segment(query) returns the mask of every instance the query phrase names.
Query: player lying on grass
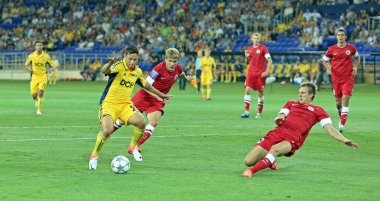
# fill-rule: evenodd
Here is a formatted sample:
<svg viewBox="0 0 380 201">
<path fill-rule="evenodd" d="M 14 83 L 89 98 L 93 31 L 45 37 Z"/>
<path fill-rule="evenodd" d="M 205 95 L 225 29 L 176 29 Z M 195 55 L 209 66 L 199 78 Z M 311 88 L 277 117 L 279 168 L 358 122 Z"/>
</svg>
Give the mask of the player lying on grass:
<svg viewBox="0 0 380 201">
<path fill-rule="evenodd" d="M 280 111 L 278 117 L 275 118 L 275 122 L 278 126 L 269 132 L 262 138 L 256 144 L 247 155 L 244 162 L 248 167 L 253 166 L 245 171 L 242 175 L 244 177 L 251 177 L 257 172 L 266 168 L 276 169 L 276 157 L 293 155 L 303 144 L 312 126 L 318 122 L 328 133 L 331 136 L 337 140 L 353 148 L 358 148 L 358 145 L 347 139 L 332 126 L 332 122 L 327 112 L 321 107 L 313 105 L 312 102 L 315 96 L 317 88 L 315 84 L 309 82 L 301 84 L 299 91 L 299 101 L 292 100 L 288 101 Z"/>
</svg>

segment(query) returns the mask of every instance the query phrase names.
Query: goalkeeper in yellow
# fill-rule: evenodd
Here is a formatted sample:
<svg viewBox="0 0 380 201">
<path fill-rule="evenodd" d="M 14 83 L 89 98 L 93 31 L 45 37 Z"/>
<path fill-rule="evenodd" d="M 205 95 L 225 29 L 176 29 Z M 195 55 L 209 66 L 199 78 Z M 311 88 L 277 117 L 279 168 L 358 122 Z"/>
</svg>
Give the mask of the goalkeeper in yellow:
<svg viewBox="0 0 380 201">
<path fill-rule="evenodd" d="M 138 150 L 134 148 L 145 130 L 145 121 L 143 115 L 136 109 L 131 101 L 131 95 L 136 84 L 138 84 L 146 90 L 155 94 L 166 101 L 170 100 L 171 96 L 162 93 L 153 87 L 144 79 L 142 71 L 137 65 L 138 59 L 138 49 L 132 45 L 125 50 L 123 59 L 116 62 L 116 57 L 112 58 L 102 67 L 101 71 L 109 77 L 107 85 L 100 100 L 99 118 L 101 123 L 102 128 L 97 136 L 94 148 L 90 156 L 89 167 L 90 170 L 98 169 L 97 168 L 100 150 L 114 130 L 114 124 L 117 119 L 127 122 L 126 125 L 134 125 L 132 133 L 133 135 L 128 150 L 133 150 L 131 153 L 136 161 L 142 161 L 142 157 Z"/>
<path fill-rule="evenodd" d="M 48 63 L 50 70 L 53 66 L 53 63 L 49 55 L 42 50 L 43 48 L 43 43 L 40 41 L 36 41 L 35 44 L 35 51 L 32 53 L 28 55 L 25 65 L 26 70 L 31 73 L 30 89 L 33 100 L 35 100 L 35 106 L 37 109 L 36 114 L 40 115 L 42 114 L 41 110 L 43 101 L 43 95 L 46 87 L 47 81 L 47 66 L 46 66 Z"/>
<path fill-rule="evenodd" d="M 205 101 L 205 100 L 210 101 L 211 99 L 211 88 L 213 81 L 213 74 L 216 74 L 216 64 L 214 58 L 213 58 L 210 56 L 211 50 L 207 49 L 205 51 L 205 56 L 201 58 L 200 64 L 202 72 L 201 75 L 201 87 L 202 100 Z"/>
</svg>

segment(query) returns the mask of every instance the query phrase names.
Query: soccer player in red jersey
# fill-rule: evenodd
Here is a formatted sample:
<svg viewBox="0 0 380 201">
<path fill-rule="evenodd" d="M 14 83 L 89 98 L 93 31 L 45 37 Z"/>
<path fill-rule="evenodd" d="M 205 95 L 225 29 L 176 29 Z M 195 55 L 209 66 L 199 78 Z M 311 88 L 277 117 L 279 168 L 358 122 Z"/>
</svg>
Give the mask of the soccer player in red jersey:
<svg viewBox="0 0 380 201">
<path fill-rule="evenodd" d="M 175 48 L 167 48 L 165 55 L 165 62 L 160 63 L 154 67 L 146 79 L 148 83 L 161 92 L 167 94 L 180 76 L 185 79 L 190 82 L 193 80 L 193 77 L 184 73 L 182 66 L 178 64 L 180 52 Z M 164 108 L 166 101 L 160 98 L 156 95 L 149 92 L 143 89 L 141 89 L 133 96 L 132 101 L 135 107 L 141 112 L 145 112 L 148 119 L 148 123 L 142 136 L 138 142 L 136 147 L 140 152 L 139 146 L 143 144 L 152 134 L 157 126 L 161 117 L 163 116 L 164 112 Z M 114 124 L 115 130 L 125 123 L 118 121 Z M 135 150 L 129 150 L 129 152 L 133 152 Z"/>
<path fill-rule="evenodd" d="M 301 84 L 299 91 L 299 100 L 289 100 L 280 111 L 278 117 L 275 118 L 275 122 L 278 126 L 269 132 L 262 138 L 256 144 L 247 155 L 245 159 L 245 165 L 252 166 L 243 173 L 243 177 L 252 177 L 254 173 L 266 168 L 277 169 L 275 164 L 276 160 L 276 157 L 293 155 L 303 144 L 313 125 L 319 122 L 320 126 L 324 128 L 330 136 L 353 148 L 357 148 L 358 145 L 347 139 L 332 126 L 332 122 L 327 112 L 322 108 L 312 104 L 317 88 L 315 84 L 308 82 Z"/>
<path fill-rule="evenodd" d="M 328 72 L 331 72 L 332 79 L 333 91 L 336 101 L 336 106 L 340 117 L 339 130 L 342 133 L 349 113 L 349 101 L 352 94 L 353 89 L 354 85 L 354 78 L 357 72 L 357 68 L 359 67 L 360 63 L 360 57 L 354 45 L 348 44 L 346 42 L 347 34 L 344 28 L 339 28 L 336 32 L 337 44 L 329 47 L 326 53 L 323 57 L 323 63 L 326 68 Z M 355 57 L 355 62 L 353 65 L 353 57 Z"/>
<path fill-rule="evenodd" d="M 268 73 L 271 63 L 272 65 L 272 60 L 268 50 L 266 46 L 260 44 L 261 39 L 261 35 L 258 33 L 253 33 L 252 37 L 253 45 L 249 47 L 245 52 L 246 61 L 249 65 L 248 73 L 246 78 L 245 85 L 245 94 L 244 98 L 245 106 L 245 112 L 240 116 L 243 118 L 249 118 L 249 110 L 251 102 L 251 89 L 258 91 L 258 109 L 257 113 L 256 118 L 261 118 L 263 108 L 264 100 L 263 91 L 264 93 L 264 87 L 266 83 L 266 77 Z"/>
</svg>

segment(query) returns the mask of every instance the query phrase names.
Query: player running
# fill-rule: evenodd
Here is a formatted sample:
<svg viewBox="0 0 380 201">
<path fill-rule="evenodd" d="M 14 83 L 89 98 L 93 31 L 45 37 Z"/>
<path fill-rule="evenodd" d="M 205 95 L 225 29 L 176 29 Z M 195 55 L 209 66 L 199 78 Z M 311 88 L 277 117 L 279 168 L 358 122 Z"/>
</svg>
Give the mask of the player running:
<svg viewBox="0 0 380 201">
<path fill-rule="evenodd" d="M 153 69 L 150 73 L 147 78 L 147 82 L 155 88 L 164 94 L 167 94 L 179 78 L 182 77 L 189 82 L 193 81 L 193 77 L 185 74 L 183 70 L 183 66 L 178 64 L 180 53 L 176 48 L 168 48 L 165 53 L 165 61 L 160 63 L 156 66 Z M 140 146 L 152 135 L 156 127 L 158 126 L 160 118 L 164 115 L 164 109 L 166 101 L 164 99 L 160 98 L 144 89 L 141 89 L 133 96 L 132 101 L 135 107 L 141 112 L 145 112 L 148 119 L 148 123 L 142 136 L 137 143 L 136 147 L 129 147 L 127 152 L 131 153 L 135 152 L 134 148 L 141 152 Z M 114 124 L 115 130 L 121 127 L 125 123 L 119 120 Z"/>
</svg>

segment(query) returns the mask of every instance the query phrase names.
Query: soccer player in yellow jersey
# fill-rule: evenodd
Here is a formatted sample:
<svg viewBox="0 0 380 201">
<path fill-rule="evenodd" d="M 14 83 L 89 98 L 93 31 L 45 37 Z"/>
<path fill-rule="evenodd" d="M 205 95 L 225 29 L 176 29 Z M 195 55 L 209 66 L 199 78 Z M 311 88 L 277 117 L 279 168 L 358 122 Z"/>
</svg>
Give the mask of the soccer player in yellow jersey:
<svg viewBox="0 0 380 201">
<path fill-rule="evenodd" d="M 49 64 L 49 68 L 53 68 L 53 63 L 49 55 L 42 50 L 43 48 L 43 43 L 40 41 L 36 41 L 35 44 L 35 51 L 32 53 L 28 55 L 25 65 L 26 70 L 30 72 L 32 75 L 30 83 L 30 87 L 31 93 L 33 100 L 35 100 L 35 106 L 37 109 L 36 114 L 40 115 L 42 114 L 41 109 L 41 108 L 43 101 L 43 95 L 46 87 L 47 81 L 47 71 L 46 64 Z"/>
<path fill-rule="evenodd" d="M 201 75 L 201 81 L 202 89 L 201 87 L 202 100 L 211 100 L 211 88 L 213 81 L 213 75 L 215 72 L 213 71 L 216 71 L 216 64 L 214 58 L 213 58 L 210 56 L 211 52 L 211 50 L 207 49 L 205 51 L 205 56 L 201 58 L 200 64 L 202 72 Z"/>
<path fill-rule="evenodd" d="M 56 82 L 58 75 L 58 68 L 60 65 L 58 60 L 56 56 L 57 55 L 53 55 L 52 62 L 53 62 L 53 66 L 50 71 L 49 76 L 49 85 L 55 85 L 56 83 Z"/>
<path fill-rule="evenodd" d="M 125 50 L 123 59 L 119 61 L 116 61 L 116 57 L 112 58 L 102 67 L 101 71 L 109 77 L 108 83 L 101 98 L 100 103 L 99 118 L 103 129 L 98 133 L 95 145 L 90 157 L 89 165 L 89 169 L 96 169 L 100 151 L 103 145 L 104 145 L 114 129 L 114 124 L 117 119 L 120 119 L 128 125 L 132 124 L 135 126 L 132 132 L 133 135 L 128 149 L 134 150 L 132 154 L 137 161 L 142 161 L 142 155 L 135 149 L 137 142 L 143 134 L 145 127 L 145 120 L 141 113 L 136 109 L 131 101 L 131 95 L 136 84 L 139 85 L 148 91 L 153 93 L 165 100 L 170 100 L 171 96 L 162 93 L 153 87 L 145 80 L 141 69 L 136 66 L 138 59 L 138 49 L 132 45 Z"/>
</svg>

